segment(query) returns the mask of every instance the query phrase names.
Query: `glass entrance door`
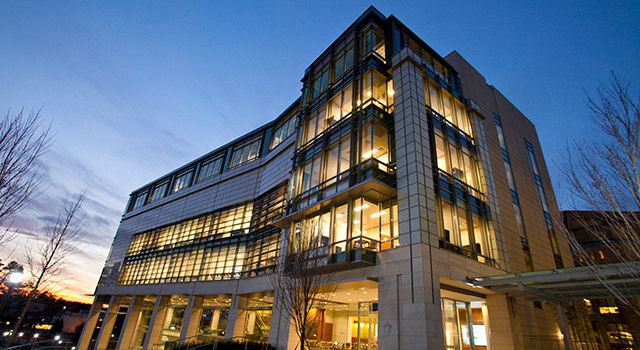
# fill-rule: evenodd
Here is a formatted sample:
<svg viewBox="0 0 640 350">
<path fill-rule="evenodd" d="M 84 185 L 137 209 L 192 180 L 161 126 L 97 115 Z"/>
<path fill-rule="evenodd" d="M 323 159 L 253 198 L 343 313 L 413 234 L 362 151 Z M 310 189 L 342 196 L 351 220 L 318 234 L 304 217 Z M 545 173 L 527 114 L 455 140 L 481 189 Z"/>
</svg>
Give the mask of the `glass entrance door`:
<svg viewBox="0 0 640 350">
<path fill-rule="evenodd" d="M 454 300 L 443 298 L 442 301 L 444 334 L 445 338 L 445 346 L 447 350 L 486 350 L 491 349 L 486 305 L 484 301 L 475 301 L 467 302 Z"/>
</svg>

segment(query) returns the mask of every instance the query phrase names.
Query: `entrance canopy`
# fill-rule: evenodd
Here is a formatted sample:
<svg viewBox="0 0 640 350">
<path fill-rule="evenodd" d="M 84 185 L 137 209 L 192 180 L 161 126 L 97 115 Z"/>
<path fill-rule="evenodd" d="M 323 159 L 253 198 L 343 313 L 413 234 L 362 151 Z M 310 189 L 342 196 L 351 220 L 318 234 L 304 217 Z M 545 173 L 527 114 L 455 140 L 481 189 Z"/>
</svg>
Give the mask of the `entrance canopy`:
<svg viewBox="0 0 640 350">
<path fill-rule="evenodd" d="M 493 292 L 507 294 L 511 297 L 525 297 L 527 301 L 548 301 L 556 304 L 561 331 L 564 336 L 563 340 L 566 350 L 575 350 L 568 327 L 564 306 L 577 299 L 595 299 L 610 298 L 614 295 L 625 298 L 640 297 L 640 261 L 631 262 L 537 271 L 475 278 L 469 278 L 469 282 L 476 286 L 490 289 Z"/>
<path fill-rule="evenodd" d="M 613 289 L 617 295 L 627 298 L 640 297 L 640 261 L 548 270 L 473 278 L 469 278 L 469 282 L 476 286 L 487 288 L 496 293 L 505 293 L 512 297 L 525 297 L 531 301 L 547 301 L 566 304 L 575 299 L 594 299 L 611 298 L 614 294 Z"/>
</svg>

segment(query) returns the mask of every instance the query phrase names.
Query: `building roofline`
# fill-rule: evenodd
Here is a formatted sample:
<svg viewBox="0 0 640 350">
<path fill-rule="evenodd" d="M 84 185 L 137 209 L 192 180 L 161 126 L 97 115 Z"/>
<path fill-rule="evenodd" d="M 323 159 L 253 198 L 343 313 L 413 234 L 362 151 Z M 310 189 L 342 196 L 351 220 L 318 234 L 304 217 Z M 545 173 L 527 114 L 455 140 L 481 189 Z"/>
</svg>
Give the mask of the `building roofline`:
<svg viewBox="0 0 640 350">
<path fill-rule="evenodd" d="M 204 159 L 212 156 L 222 151 L 232 145 L 241 142 L 254 136 L 262 132 L 276 124 L 292 112 L 300 104 L 301 97 L 298 97 L 295 101 L 288 106 L 279 116 L 267 123 L 225 144 L 220 146 L 213 150 L 165 174 L 141 186 L 130 192 L 129 196 L 146 188 L 159 181 L 167 178 L 176 173 L 178 173 L 196 164 Z"/>
</svg>

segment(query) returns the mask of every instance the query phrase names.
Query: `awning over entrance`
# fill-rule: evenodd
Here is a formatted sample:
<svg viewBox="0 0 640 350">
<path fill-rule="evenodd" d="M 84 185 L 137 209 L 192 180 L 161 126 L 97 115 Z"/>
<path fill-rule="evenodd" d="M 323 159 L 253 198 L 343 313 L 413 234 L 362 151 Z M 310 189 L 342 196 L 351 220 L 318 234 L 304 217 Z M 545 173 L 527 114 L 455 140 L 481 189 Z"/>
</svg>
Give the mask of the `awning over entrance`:
<svg viewBox="0 0 640 350">
<path fill-rule="evenodd" d="M 511 297 L 524 297 L 529 301 L 548 301 L 556 304 L 560 323 L 560 327 L 564 337 L 565 349 L 570 350 L 574 349 L 563 306 L 577 299 L 594 299 L 611 298 L 614 294 L 625 298 L 640 297 L 640 261 L 622 263 L 547 270 L 483 277 L 469 278 L 469 282 L 476 286 L 489 289 L 493 292 L 506 294 Z"/>
<path fill-rule="evenodd" d="M 469 279 L 472 284 L 486 288 L 498 293 L 506 293 L 514 297 L 523 296 L 532 301 L 546 301 L 567 303 L 576 299 L 592 299 L 611 298 L 613 294 L 610 289 L 614 289 L 624 297 L 640 297 L 640 261 L 613 264 L 557 269 L 473 278 Z"/>
</svg>

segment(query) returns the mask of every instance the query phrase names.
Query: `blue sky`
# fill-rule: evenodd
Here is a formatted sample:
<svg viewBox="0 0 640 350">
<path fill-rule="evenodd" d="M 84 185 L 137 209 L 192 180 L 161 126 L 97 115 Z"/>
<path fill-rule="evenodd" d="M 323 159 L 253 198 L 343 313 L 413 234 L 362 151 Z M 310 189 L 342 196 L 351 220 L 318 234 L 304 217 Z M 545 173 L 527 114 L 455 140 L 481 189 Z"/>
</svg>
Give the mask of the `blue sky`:
<svg viewBox="0 0 640 350">
<path fill-rule="evenodd" d="M 88 187 L 86 239 L 60 284 L 67 295 L 92 294 L 130 192 L 181 165 L 275 118 L 299 95 L 304 71 L 370 4 L 387 16 L 393 14 L 444 57 L 455 49 L 535 123 L 553 179 L 560 180 L 558 168 L 567 138 L 595 137 L 584 102 L 587 93 L 593 93 L 600 81 L 607 81 L 611 70 L 632 80 L 636 92 L 640 80 L 640 1 L 476 1 L 472 2 L 366 1 L 191 1 L 175 2 L 153 1 L 55 1 L 1 1 L 0 14 L 0 112 L 41 109 L 45 124 L 52 122 L 56 141 L 41 162 L 47 190 L 14 220 L 14 227 L 22 231 L 21 238 L 0 252 L 0 258 L 19 259 L 20 248 L 13 250 L 13 245 L 23 245 L 30 232 L 41 230 L 65 197 Z"/>
</svg>

